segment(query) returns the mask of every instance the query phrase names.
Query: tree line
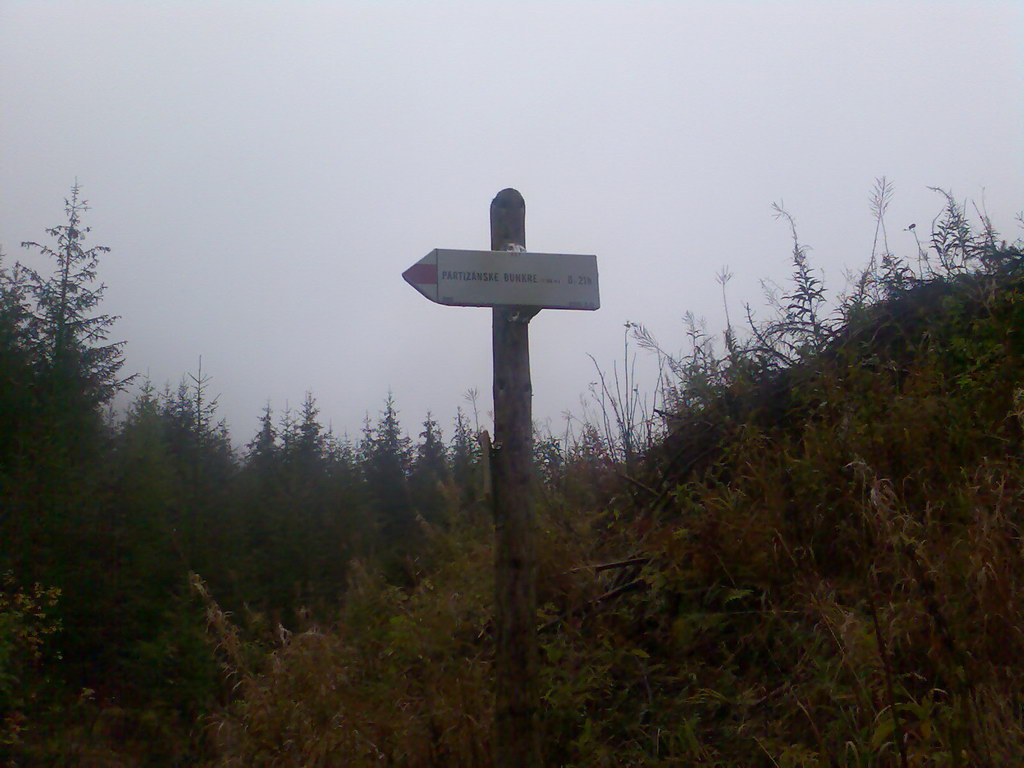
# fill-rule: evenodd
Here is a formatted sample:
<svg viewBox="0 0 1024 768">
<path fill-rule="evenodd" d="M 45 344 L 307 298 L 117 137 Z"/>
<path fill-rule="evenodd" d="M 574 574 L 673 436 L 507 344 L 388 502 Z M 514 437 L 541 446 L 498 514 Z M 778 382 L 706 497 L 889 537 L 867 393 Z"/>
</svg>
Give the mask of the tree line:
<svg viewBox="0 0 1024 768">
<path fill-rule="evenodd" d="M 0 261 L 0 564 L 5 598 L 0 605 L 0 711 L 13 716 L 86 695 L 99 701 L 172 708 L 188 719 L 217 695 L 221 683 L 204 636 L 202 613 L 189 586 L 189 573 L 198 573 L 226 609 L 284 628 L 332 616 L 346 588 L 346 576 L 354 560 L 370 563 L 396 585 L 413 583 L 423 565 L 423 539 L 460 515 L 485 514 L 485 492 L 475 427 L 460 407 L 449 437 L 428 413 L 415 440 L 404 431 L 395 399 L 389 392 L 376 419 L 367 418 L 357 439 L 340 438 L 321 423 L 316 398 L 308 392 L 299 408 L 275 414 L 268 404 L 250 441 L 235 451 L 203 367 L 164 389 L 124 373 L 124 342 L 111 340 L 117 318 L 101 311 L 104 286 L 98 280 L 99 258 L 108 248 L 88 244 L 87 205 L 77 184 L 65 202 L 66 221 L 47 231 L 48 241 L 22 243 L 49 260 L 50 273 Z M 538 441 L 538 461 L 549 475 L 566 462 L 555 440 Z M 128 388 L 136 392 L 128 408 L 114 417 L 109 406 L 115 394 Z M 3 734 L 16 741 L 18 728 L 9 724 Z"/>
<path fill-rule="evenodd" d="M 364 742 L 364 709 L 396 755 L 428 742 L 421 765 L 448 764 L 435 743 L 462 739 L 472 755 L 486 743 L 490 534 L 488 494 L 476 423 L 459 410 L 448 435 L 429 414 L 410 438 L 391 394 L 353 440 L 325 428 L 312 392 L 294 409 L 264 410 L 252 439 L 236 451 L 203 366 L 163 389 L 124 372 L 124 343 L 113 340 L 117 318 L 103 312 L 99 260 L 107 248 L 88 244 L 87 205 L 76 185 L 66 201 L 64 222 L 24 245 L 49 261 L 48 272 L 0 259 L 0 764 L 171 764 L 193 764 L 204 758 L 203 734 L 236 734 L 213 750 L 250 764 L 268 749 L 309 755 L 338 739 Z M 881 178 L 870 201 L 878 226 L 869 264 L 836 300 L 829 299 L 786 210 L 774 210 L 792 234 L 792 285 L 767 294 L 773 316 L 758 322 L 747 305 L 745 328 L 727 324 L 720 351 L 698 320 L 686 316 L 688 353 L 669 353 L 640 324 L 627 323 L 622 370 L 597 371 L 588 414 L 568 424 L 564 437 L 535 434 L 549 729 L 588 766 L 608 743 L 637 747 L 632 735 L 651 727 L 650 712 L 663 711 L 665 734 L 687 720 L 694 704 L 674 666 L 698 637 L 680 637 L 682 617 L 741 608 L 723 638 L 749 655 L 752 680 L 784 671 L 758 660 L 766 642 L 744 629 L 748 616 L 809 616 L 820 609 L 771 591 L 789 552 L 817 551 L 826 570 L 842 565 L 832 549 L 860 552 L 863 530 L 804 520 L 804 510 L 833 512 L 839 492 L 852 520 L 864 519 L 862 485 L 848 474 L 873 455 L 880 476 L 925 478 L 914 508 L 927 509 L 959 494 L 933 491 L 927 478 L 967 477 L 960 470 L 1019 443 L 1018 362 L 1021 244 L 1001 242 L 985 216 L 978 232 L 949 192 L 926 247 L 918 240 L 916 259 L 897 258 L 889 248 L 883 219 L 893 188 Z M 730 750 L 748 721 L 721 714 L 716 703 L 703 721 L 701 737 Z M 631 340 L 657 357 L 662 376 L 652 401 L 637 388 Z M 706 762 L 708 752 L 687 737 L 668 751 Z M 904 391 L 917 352 L 928 389 Z M 732 690 L 736 679 L 729 652 L 714 690 Z M 967 515 L 953 512 L 935 538 L 956 534 Z M 970 648 L 978 616 L 966 611 L 960 640 Z M 349 730 L 337 728 L 338 696 L 351 703 Z M 696 642 L 693 681 L 713 668 Z M 322 680 L 332 666 L 346 688 L 324 692 Z M 129 405 L 114 416 L 111 399 L 124 390 L 135 392 Z M 986 408 L 998 433 L 991 441 L 976 423 Z M 620 698 L 606 698 L 609 668 L 623 683 Z M 576 624 L 607 606 L 607 627 Z M 903 647 L 904 660 L 928 657 L 924 645 Z M 902 727 L 868 706 L 865 721 Z M 943 464 L 921 475 L 906 457 Z M 847 562 L 858 579 L 877 558 Z M 453 677 L 438 652 L 463 659 Z M 956 429 L 926 414 L 959 414 Z M 862 610 L 856 599 L 833 606 L 852 615 Z M 880 626 L 872 603 L 860 626 Z M 632 726 L 620 720 L 632 704 L 640 708 Z M 821 453 L 821 465 L 809 465 L 808 445 Z M 905 680 L 923 680 L 921 671 L 908 664 Z M 590 702 L 593 717 L 580 720 L 581 702 Z M 998 571 L 1010 583 L 1016 559 Z M 844 730 L 836 744 L 862 743 Z M 643 603 L 623 613 L 626 594 Z M 887 412 L 904 402 L 904 422 Z M 941 551 L 970 553 L 963 541 Z M 842 719 L 821 709 L 821 723 Z"/>
</svg>

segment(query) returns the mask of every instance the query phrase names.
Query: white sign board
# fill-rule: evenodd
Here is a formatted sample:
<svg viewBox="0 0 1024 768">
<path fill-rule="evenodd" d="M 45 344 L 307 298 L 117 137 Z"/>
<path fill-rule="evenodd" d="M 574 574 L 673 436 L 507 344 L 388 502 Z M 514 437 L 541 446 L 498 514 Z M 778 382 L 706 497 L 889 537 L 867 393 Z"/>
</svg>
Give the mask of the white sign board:
<svg viewBox="0 0 1024 768">
<path fill-rule="evenodd" d="M 596 255 L 553 254 L 507 251 L 480 251 L 435 249 L 403 273 L 403 278 L 425 297 L 437 303 L 453 306 L 501 307 L 516 306 L 536 308 L 597 310 L 600 305 Z"/>
</svg>

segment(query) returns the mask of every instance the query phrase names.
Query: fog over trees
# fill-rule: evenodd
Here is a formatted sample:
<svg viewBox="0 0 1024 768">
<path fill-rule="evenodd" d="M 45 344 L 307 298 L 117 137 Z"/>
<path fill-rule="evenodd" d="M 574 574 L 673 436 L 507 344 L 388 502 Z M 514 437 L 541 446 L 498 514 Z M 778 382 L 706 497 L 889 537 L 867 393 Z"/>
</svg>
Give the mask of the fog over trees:
<svg viewBox="0 0 1024 768">
<path fill-rule="evenodd" d="M 0 2 L 0 559 L 0 768 L 272 768 L 593 768 L 597 767 L 992 768 L 1024 765 L 1024 53 L 1024 4 L 1013 0 L 688 2 L 139 2 Z M 544 309 L 528 321 L 531 384 L 509 409 L 492 406 L 495 376 L 490 308 L 438 306 L 436 250 L 483 249 L 491 242 L 577 259 L 571 307 L 601 305 L 597 312 Z M 476 288 L 533 290 L 536 284 L 498 257 L 448 263 Z M 496 242 L 487 201 L 511 184 L 515 226 Z M 496 337 L 524 339 L 528 309 L 503 307 Z"/>
<path fill-rule="evenodd" d="M 837 297 L 820 277 L 791 213 L 779 203 L 775 212 L 791 235 L 790 281 L 767 292 L 768 317 L 731 322 L 719 337 L 689 318 L 688 352 L 674 356 L 642 324 L 627 325 L 621 366 L 601 370 L 581 413 L 567 415 L 564 432 L 533 431 L 533 484 L 537 502 L 543 750 L 553 764 L 594 765 L 604 754 L 637 766 L 712 755 L 724 766 L 802 750 L 811 763 L 851 752 L 902 767 L 936 754 L 961 754 L 965 765 L 1008 765 L 1024 755 L 1020 702 L 1020 521 L 1013 501 L 1024 486 L 1019 464 L 1021 247 L 949 193 L 915 254 L 899 255 L 888 246 L 885 221 L 894 188 L 879 178 L 869 198 L 877 228 L 867 264 Z M 65 202 L 65 218 L 23 248 L 45 257 L 50 269 L 30 269 L 6 254 L 0 268 L 0 750 L 6 764 L 141 765 L 327 764 L 377 765 L 384 754 L 401 766 L 491 765 L 493 657 L 491 493 L 476 391 L 468 392 L 450 425 L 406 418 L 389 391 L 354 439 L 323 425 L 315 392 L 305 392 L 297 408 L 264 406 L 254 433 L 235 438 L 221 417 L 214 377 L 202 364 L 165 387 L 125 370 L 119 319 L 104 312 L 103 256 L 82 189 L 75 183 Z M 658 390 L 643 394 L 630 372 L 637 353 L 654 356 L 662 373 Z M 767 679 L 777 689 L 772 699 L 749 699 Z M 118 392 L 129 405 L 109 407 Z"/>
</svg>

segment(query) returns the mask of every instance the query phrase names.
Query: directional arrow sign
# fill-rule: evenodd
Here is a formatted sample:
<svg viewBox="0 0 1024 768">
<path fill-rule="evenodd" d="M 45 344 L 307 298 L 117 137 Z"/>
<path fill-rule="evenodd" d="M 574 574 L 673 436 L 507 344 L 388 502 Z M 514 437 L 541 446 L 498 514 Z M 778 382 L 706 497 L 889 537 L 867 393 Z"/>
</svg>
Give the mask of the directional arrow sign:
<svg viewBox="0 0 1024 768">
<path fill-rule="evenodd" d="M 507 251 L 483 251 L 435 249 L 403 273 L 403 278 L 425 297 L 437 303 L 453 306 L 477 306 L 481 307 L 518 306 L 537 308 L 596 310 L 600 306 L 596 255 L 553 254 Z"/>
</svg>

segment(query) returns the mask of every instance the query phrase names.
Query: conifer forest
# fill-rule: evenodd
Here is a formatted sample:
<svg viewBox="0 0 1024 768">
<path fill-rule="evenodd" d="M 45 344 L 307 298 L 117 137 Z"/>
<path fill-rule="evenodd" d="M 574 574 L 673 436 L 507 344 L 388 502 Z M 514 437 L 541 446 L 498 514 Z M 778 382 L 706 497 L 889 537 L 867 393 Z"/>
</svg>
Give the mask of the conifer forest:
<svg viewBox="0 0 1024 768">
<path fill-rule="evenodd" d="M 884 226 L 892 185 L 880 178 L 868 199 L 878 228 L 864 265 L 842 285 L 826 285 L 789 211 L 778 204 L 774 213 L 791 238 L 789 282 L 713 331 L 689 315 L 684 339 L 657 339 L 640 322 L 626 324 L 623 361 L 597 373 L 589 413 L 569 419 L 564 433 L 534 430 L 532 479 L 537 519 L 538 722 L 545 766 L 961 767 L 1024 766 L 1024 256 L 1020 230 L 999 232 L 985 215 L 947 191 L 935 190 L 936 219 L 916 232 L 916 253 L 890 252 Z M 103 308 L 103 232 L 91 232 L 84 193 L 76 184 L 67 195 L 64 218 L 17 247 L 48 268 L 28 267 L 9 244 L 0 259 L 0 766 L 309 766 L 482 767 L 494 765 L 494 563 L 491 488 L 482 419 L 489 405 L 465 400 L 451 423 L 408 413 L 385 391 L 356 436 L 338 436 L 322 420 L 315 392 L 300 393 L 300 407 L 264 410 L 254 435 L 230 434 L 218 410 L 217 372 L 198 365 L 174 383 L 154 382 L 127 368 L 118 320 Z M 653 392 L 643 392 L 629 376 L 636 355 L 654 358 L 662 374 Z"/>
</svg>

